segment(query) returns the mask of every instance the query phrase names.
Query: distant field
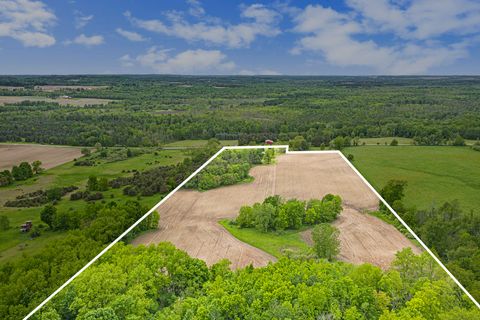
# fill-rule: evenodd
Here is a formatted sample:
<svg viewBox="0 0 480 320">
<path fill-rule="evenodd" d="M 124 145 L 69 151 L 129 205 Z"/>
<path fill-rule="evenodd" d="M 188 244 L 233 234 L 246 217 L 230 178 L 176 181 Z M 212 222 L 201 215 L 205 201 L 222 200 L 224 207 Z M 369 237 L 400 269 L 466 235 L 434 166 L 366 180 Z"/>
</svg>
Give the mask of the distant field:
<svg viewBox="0 0 480 320">
<path fill-rule="evenodd" d="M 61 105 L 69 105 L 78 106 L 93 105 L 106 104 L 114 100 L 109 99 L 87 98 L 58 98 L 54 99 L 45 97 L 35 96 L 0 96 L 0 106 L 6 104 L 17 103 L 25 101 L 34 101 L 34 102 L 38 101 L 53 102 L 57 103 Z"/>
<path fill-rule="evenodd" d="M 420 209 L 426 209 L 434 205 L 438 206 L 447 201 L 458 199 L 465 210 L 475 210 L 476 214 L 480 214 L 480 153 L 465 147 L 437 147 L 415 146 L 399 146 L 395 147 L 383 146 L 363 146 L 344 149 L 345 154 L 350 153 L 354 155 L 355 159 L 353 163 L 357 168 L 378 191 L 391 179 L 402 179 L 408 182 L 405 199 L 406 205 L 415 206 Z"/>
<path fill-rule="evenodd" d="M 397 137 L 382 137 L 378 138 L 361 138 L 360 140 L 360 144 L 366 143 L 364 144 L 368 146 L 371 145 L 385 145 L 385 144 L 389 145 L 393 139 L 397 140 L 399 145 L 413 145 L 413 139 L 409 138 Z M 472 145 L 478 141 L 474 140 L 470 140 L 466 139 L 465 142 L 466 145 Z"/>
<path fill-rule="evenodd" d="M 21 162 L 26 161 L 30 163 L 36 160 L 40 160 L 42 163 L 42 168 L 49 169 L 82 156 L 81 152 L 81 148 L 77 147 L 55 146 L 31 144 L 0 144 L 0 171 L 8 169 L 9 170 L 15 165 L 19 165 Z"/>
<path fill-rule="evenodd" d="M 47 92 L 52 92 L 62 90 L 89 90 L 102 89 L 106 89 L 110 87 L 108 86 L 92 86 L 66 85 L 38 85 L 40 86 L 35 86 L 35 89 Z"/>
<path fill-rule="evenodd" d="M 185 148 L 189 147 L 194 148 L 201 147 L 205 146 L 208 142 L 208 140 L 180 140 L 182 141 L 177 141 L 163 145 L 166 147 L 185 147 Z M 221 145 L 224 146 L 233 146 L 238 145 L 238 140 L 220 140 Z"/>
<path fill-rule="evenodd" d="M 156 155 L 152 149 L 152 152 L 120 161 L 110 162 L 104 162 L 92 167 L 82 166 L 74 166 L 72 161 L 46 171 L 38 176 L 14 185 L 0 188 L 0 215 L 5 215 L 9 218 L 11 227 L 9 230 L 0 232 L 0 263 L 13 258 L 19 257 L 24 253 L 31 253 L 40 249 L 54 239 L 62 236 L 63 232 L 44 231 L 40 237 L 31 240 L 30 235 L 20 233 L 18 227 L 27 220 L 32 220 L 34 226 L 42 223 L 39 214 L 43 206 L 30 208 L 11 208 L 3 207 L 4 202 L 20 194 L 48 188 L 74 185 L 84 188 L 88 177 L 92 175 L 99 177 L 113 178 L 132 174 L 121 171 L 128 170 L 142 170 L 157 166 L 174 164 L 184 159 L 185 155 L 183 150 L 168 150 L 158 151 Z M 67 194 L 56 206 L 59 211 L 76 210 L 84 210 L 87 203 L 82 200 L 70 201 Z M 117 201 L 130 200 L 137 200 L 137 198 L 124 196 L 121 189 L 110 189 L 104 193 L 106 199 Z M 161 199 L 159 195 L 147 197 L 141 197 L 140 202 L 149 209 Z"/>
<path fill-rule="evenodd" d="M 364 144 L 367 145 L 381 145 L 390 144 L 393 139 L 397 140 L 399 145 L 412 145 L 413 143 L 413 139 L 408 138 L 396 137 L 381 137 L 379 138 L 361 138 L 360 140 L 360 144 L 366 143 Z"/>
</svg>

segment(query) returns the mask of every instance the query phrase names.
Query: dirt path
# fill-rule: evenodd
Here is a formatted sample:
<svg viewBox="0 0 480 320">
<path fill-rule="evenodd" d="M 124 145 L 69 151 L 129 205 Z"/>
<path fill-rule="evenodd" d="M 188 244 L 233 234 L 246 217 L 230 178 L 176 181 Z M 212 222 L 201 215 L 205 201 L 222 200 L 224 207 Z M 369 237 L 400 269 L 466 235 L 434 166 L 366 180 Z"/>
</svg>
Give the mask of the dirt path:
<svg viewBox="0 0 480 320">
<path fill-rule="evenodd" d="M 42 163 L 42 168 L 47 169 L 54 167 L 82 156 L 81 152 L 81 148 L 77 147 L 50 146 L 48 145 L 21 144 L 0 144 L 0 170 L 11 169 L 13 165 L 19 165 L 21 162 L 26 161 L 30 163 L 36 160 L 40 160 Z"/>
<path fill-rule="evenodd" d="M 204 260 L 210 265 L 224 258 L 231 260 L 233 268 L 243 267 L 251 263 L 255 266 L 262 266 L 276 259 L 256 248 L 237 240 L 218 224 L 218 220 L 236 217 L 241 206 L 260 202 L 269 195 L 278 194 L 287 199 L 295 198 L 305 200 L 313 198 L 322 198 L 326 193 L 340 194 L 346 206 L 360 210 L 377 208 L 378 199 L 338 154 L 325 154 L 290 154 L 279 156 L 275 165 L 254 167 L 250 173 L 255 179 L 252 183 L 242 184 L 200 192 L 189 190 L 178 191 L 158 209 L 161 216 L 159 230 L 144 234 L 134 240 L 134 244 L 147 244 L 169 241 L 179 248 L 187 251 L 190 255 Z M 381 266 L 389 263 L 395 252 L 411 244 L 400 232 L 377 218 L 364 215 L 353 209 L 345 210 L 335 225 L 340 229 L 342 240 L 341 258 L 354 263 L 369 262 Z M 387 241 L 389 246 L 384 247 Z"/>
</svg>

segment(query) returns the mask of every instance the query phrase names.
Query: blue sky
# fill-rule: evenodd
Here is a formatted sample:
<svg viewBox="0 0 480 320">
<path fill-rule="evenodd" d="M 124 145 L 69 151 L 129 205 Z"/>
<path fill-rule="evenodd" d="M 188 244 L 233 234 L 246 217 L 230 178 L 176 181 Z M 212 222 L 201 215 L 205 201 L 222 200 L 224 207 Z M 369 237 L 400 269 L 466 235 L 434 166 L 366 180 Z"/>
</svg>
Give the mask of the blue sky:
<svg viewBox="0 0 480 320">
<path fill-rule="evenodd" d="M 174 1 L 148 0 L 0 0 L 0 74 L 154 73 L 167 74 L 282 74 L 295 75 L 448 74 L 480 74 L 480 0 L 354 0 L 320 1 L 226 1 L 178 0 Z"/>
</svg>

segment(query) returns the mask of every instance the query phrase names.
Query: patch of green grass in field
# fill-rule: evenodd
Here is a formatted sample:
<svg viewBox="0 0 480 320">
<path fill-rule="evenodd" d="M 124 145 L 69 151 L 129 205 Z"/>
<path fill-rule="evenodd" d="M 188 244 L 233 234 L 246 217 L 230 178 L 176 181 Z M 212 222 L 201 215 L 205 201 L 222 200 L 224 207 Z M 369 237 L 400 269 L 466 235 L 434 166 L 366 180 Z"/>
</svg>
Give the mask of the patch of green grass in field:
<svg viewBox="0 0 480 320">
<path fill-rule="evenodd" d="M 412 145 L 413 143 L 413 139 L 400 137 L 382 137 L 378 138 L 361 138 L 360 141 L 360 145 L 364 143 L 366 144 L 364 145 L 385 145 L 385 143 L 389 146 L 391 142 L 394 138 L 395 139 L 397 140 L 399 145 Z"/>
<path fill-rule="evenodd" d="M 281 233 L 267 232 L 262 232 L 252 228 L 239 228 L 236 226 L 230 224 L 230 220 L 221 220 L 219 223 L 236 238 L 268 253 L 277 258 L 284 256 L 283 250 L 288 249 L 299 251 L 308 250 L 309 246 L 302 240 L 300 233 L 306 229 L 296 230 L 286 230 Z"/>
<path fill-rule="evenodd" d="M 480 197 L 480 152 L 474 151 L 467 147 L 436 146 L 432 147 L 426 146 L 399 146 L 395 147 L 385 146 L 361 146 L 344 149 L 344 154 L 354 154 L 353 164 L 372 185 L 378 191 L 391 179 L 407 180 L 408 184 L 406 188 L 404 203 L 408 206 L 415 206 L 419 209 L 427 209 L 433 206 L 438 206 L 447 201 L 458 199 L 464 210 L 473 210 L 479 215 Z"/>
<path fill-rule="evenodd" d="M 170 143 L 164 145 L 164 147 L 175 147 L 194 148 L 205 147 L 208 142 L 208 140 L 180 140 L 182 141 L 177 141 Z M 238 140 L 220 140 L 220 144 L 223 146 L 234 146 L 238 145 Z"/>
<path fill-rule="evenodd" d="M 110 162 L 103 162 L 94 166 L 74 166 L 72 161 L 43 172 L 41 175 L 23 182 L 19 182 L 12 186 L 0 188 L 0 203 L 12 198 L 12 193 L 15 189 L 27 186 L 30 191 L 55 187 L 63 187 L 73 185 L 78 186 L 80 191 L 84 189 L 89 176 L 105 177 L 109 179 L 133 174 L 125 171 L 135 169 L 139 171 L 159 166 L 175 164 L 183 160 L 187 156 L 183 150 L 159 150 L 156 155 L 152 152 L 120 161 Z M 19 226 L 30 219 L 35 227 L 43 223 L 40 219 L 40 212 L 44 206 L 28 208 L 9 208 L 0 206 L 0 215 L 6 215 L 9 219 L 11 228 L 6 231 L 0 231 L 0 263 L 20 256 L 24 253 L 29 253 L 42 248 L 53 239 L 63 236 L 64 232 L 41 231 L 41 236 L 32 240 L 29 233 L 23 233 L 19 232 Z M 133 197 L 124 195 L 122 188 L 115 189 L 111 188 L 103 193 L 105 202 L 113 201 L 120 202 L 131 200 L 136 200 L 149 209 L 161 200 L 161 196 L 157 195 L 146 197 Z M 81 200 L 71 201 L 67 194 L 56 205 L 58 211 L 67 211 L 71 210 L 79 212 L 83 211 L 88 202 Z M 26 248 L 20 250 L 20 246 Z"/>
</svg>

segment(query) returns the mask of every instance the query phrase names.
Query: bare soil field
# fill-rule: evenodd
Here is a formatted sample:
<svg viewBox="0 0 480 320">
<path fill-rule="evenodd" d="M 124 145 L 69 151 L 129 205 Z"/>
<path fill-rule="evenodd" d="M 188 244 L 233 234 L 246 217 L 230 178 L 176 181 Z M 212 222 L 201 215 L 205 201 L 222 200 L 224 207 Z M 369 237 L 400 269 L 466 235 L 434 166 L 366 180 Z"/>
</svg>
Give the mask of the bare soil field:
<svg viewBox="0 0 480 320">
<path fill-rule="evenodd" d="M 35 86 L 34 89 L 43 91 L 48 92 L 52 92 L 62 90 L 86 90 L 105 89 L 110 87 L 108 86 L 91 86 L 71 85 L 38 85 L 40 86 Z"/>
<path fill-rule="evenodd" d="M 35 101 L 55 102 L 61 105 L 67 105 L 80 106 L 82 107 L 86 105 L 93 105 L 106 104 L 114 100 L 105 99 L 89 98 L 59 98 L 53 99 L 45 97 L 33 96 L 0 96 L 0 105 L 23 102 L 24 101 L 30 101 L 37 102 Z"/>
<path fill-rule="evenodd" d="M 42 168 L 48 169 L 54 167 L 82 156 L 81 152 L 81 148 L 77 147 L 52 146 L 46 145 L 23 144 L 0 144 L 0 170 L 11 169 L 13 166 L 25 161 L 30 163 L 36 160 L 40 160 L 42 163 Z"/>
<path fill-rule="evenodd" d="M 361 213 L 361 211 L 377 209 L 378 199 L 340 156 L 332 153 L 312 154 L 288 154 L 279 156 L 275 165 L 253 167 L 250 173 L 255 179 L 252 183 L 240 184 L 201 192 L 189 190 L 180 190 L 159 207 L 160 219 L 159 230 L 143 234 L 134 240 L 134 244 L 148 244 L 169 241 L 179 248 L 187 251 L 190 255 L 204 260 L 210 265 L 225 258 L 232 262 L 232 268 L 243 267 L 251 263 L 255 266 L 263 266 L 276 259 L 272 256 L 235 238 L 217 223 L 222 219 L 231 219 L 236 217 L 241 206 L 263 201 L 267 196 L 278 194 L 287 199 L 295 198 L 305 200 L 322 197 L 328 193 L 339 194 L 344 201 L 345 209 L 335 224 L 340 229 L 341 239 L 341 259 L 354 263 L 368 262 L 383 267 L 388 266 L 397 251 L 407 246 L 414 247 L 399 231 L 377 218 Z"/>
</svg>

